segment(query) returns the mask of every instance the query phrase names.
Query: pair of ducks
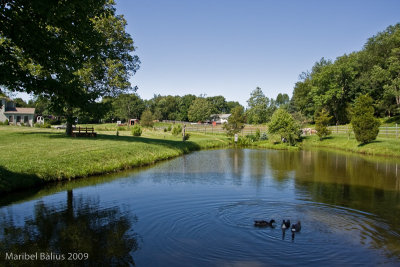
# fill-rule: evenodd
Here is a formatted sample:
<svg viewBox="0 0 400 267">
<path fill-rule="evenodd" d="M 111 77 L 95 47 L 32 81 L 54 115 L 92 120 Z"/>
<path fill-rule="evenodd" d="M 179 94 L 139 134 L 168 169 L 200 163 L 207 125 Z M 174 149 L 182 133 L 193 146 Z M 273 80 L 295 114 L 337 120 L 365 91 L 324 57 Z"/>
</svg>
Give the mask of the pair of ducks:
<svg viewBox="0 0 400 267">
<path fill-rule="evenodd" d="M 270 227 L 274 228 L 275 219 L 271 219 L 269 222 L 264 220 L 255 220 L 254 222 L 254 226 L 257 227 Z M 292 224 L 291 229 L 292 232 L 300 232 L 301 228 L 301 223 L 299 220 L 296 224 Z M 289 229 L 291 224 L 290 220 L 283 220 L 282 224 L 281 225 L 281 229 L 284 230 Z"/>
</svg>

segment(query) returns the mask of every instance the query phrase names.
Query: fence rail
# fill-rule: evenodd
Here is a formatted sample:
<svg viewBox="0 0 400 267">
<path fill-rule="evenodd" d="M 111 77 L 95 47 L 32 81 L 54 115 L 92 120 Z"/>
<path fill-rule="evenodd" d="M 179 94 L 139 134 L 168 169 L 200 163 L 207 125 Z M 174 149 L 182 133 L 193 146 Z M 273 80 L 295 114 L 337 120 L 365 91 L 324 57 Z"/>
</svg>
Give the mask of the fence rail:
<svg viewBox="0 0 400 267">
<path fill-rule="evenodd" d="M 197 132 L 207 134 L 217 134 L 226 133 L 226 130 L 222 128 L 221 124 L 214 125 L 210 124 L 200 124 L 187 122 L 179 121 L 175 121 L 163 120 L 163 122 L 169 123 L 182 124 L 186 125 L 186 132 Z M 265 132 L 268 128 L 266 126 L 262 126 L 258 127 L 251 125 L 245 125 L 245 127 L 240 131 L 242 132 L 238 133 L 242 135 L 255 134 L 258 128 L 261 132 Z M 168 127 L 161 127 L 157 128 L 162 130 Z"/>
<path fill-rule="evenodd" d="M 220 124 L 215 125 L 209 124 L 201 124 L 179 121 L 170 121 L 164 120 L 163 122 L 171 123 L 182 124 L 186 125 L 186 132 L 197 132 L 207 134 L 211 134 L 226 133 L 226 129 L 225 131 Z M 400 138 L 400 128 L 396 123 L 396 126 L 383 126 L 379 127 L 379 132 L 378 137 L 396 138 Z M 354 134 L 350 126 L 344 125 L 340 125 L 336 126 L 331 126 L 327 127 L 332 131 L 332 134 L 350 134 L 354 135 Z M 251 125 L 245 125 L 244 129 L 241 130 L 240 134 L 242 135 L 255 134 L 258 128 L 261 132 L 265 132 L 268 128 L 266 126 L 262 126 L 258 127 Z M 159 129 L 163 129 L 167 127 L 162 127 Z"/>
<path fill-rule="evenodd" d="M 396 126 L 383 126 L 379 127 L 379 131 L 378 136 L 380 137 L 395 138 L 399 138 L 400 136 L 400 128 L 396 123 Z M 353 130 L 348 126 L 344 125 L 340 125 L 338 126 L 331 126 L 327 127 L 332 131 L 332 134 L 354 134 Z"/>
</svg>

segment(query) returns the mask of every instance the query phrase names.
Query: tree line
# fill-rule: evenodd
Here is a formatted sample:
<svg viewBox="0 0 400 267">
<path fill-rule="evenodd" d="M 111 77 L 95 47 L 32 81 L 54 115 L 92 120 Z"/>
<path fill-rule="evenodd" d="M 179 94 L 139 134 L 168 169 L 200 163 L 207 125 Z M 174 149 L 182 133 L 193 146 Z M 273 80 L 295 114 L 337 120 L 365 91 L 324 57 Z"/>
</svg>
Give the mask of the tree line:
<svg viewBox="0 0 400 267">
<path fill-rule="evenodd" d="M 374 113 L 375 117 L 392 116 L 400 113 L 400 24 L 388 27 L 383 31 L 368 39 L 362 50 L 341 56 L 334 61 L 323 58 L 314 64 L 311 71 L 304 72 L 300 75 L 300 79 L 295 85 L 291 102 L 292 109 L 299 112 L 311 120 L 314 120 L 314 116 L 324 108 L 328 111 L 333 123 L 343 124 L 348 123 L 351 119 L 351 114 L 350 107 L 360 95 L 369 95 L 373 101 Z"/>
<path fill-rule="evenodd" d="M 166 95 L 168 96 L 155 95 L 149 100 L 143 99 L 136 93 L 129 93 L 127 94 L 120 94 L 114 97 L 109 96 L 103 97 L 96 112 L 88 113 L 76 110 L 75 113 L 80 123 L 91 123 L 106 122 L 127 121 L 133 118 L 141 119 L 145 112 L 150 113 L 153 120 L 174 120 L 178 121 L 203 122 L 208 121 L 214 114 L 231 114 L 234 108 L 241 107 L 244 111 L 244 107 L 238 101 L 227 101 L 223 95 L 207 97 L 203 95 L 197 96 L 190 94 L 179 96 Z M 248 107 L 245 113 L 245 122 L 249 123 L 260 124 L 268 122 L 274 111 L 279 107 L 284 107 L 288 105 L 290 97 L 286 94 L 278 94 L 277 99 L 270 99 L 264 95 L 261 88 L 257 87 L 251 94 L 248 103 Z M 52 103 L 47 97 L 37 96 L 27 102 L 20 98 L 14 98 L 17 107 L 35 107 L 37 115 L 48 116 L 52 115 L 61 116 L 63 115 L 52 109 Z"/>
</svg>

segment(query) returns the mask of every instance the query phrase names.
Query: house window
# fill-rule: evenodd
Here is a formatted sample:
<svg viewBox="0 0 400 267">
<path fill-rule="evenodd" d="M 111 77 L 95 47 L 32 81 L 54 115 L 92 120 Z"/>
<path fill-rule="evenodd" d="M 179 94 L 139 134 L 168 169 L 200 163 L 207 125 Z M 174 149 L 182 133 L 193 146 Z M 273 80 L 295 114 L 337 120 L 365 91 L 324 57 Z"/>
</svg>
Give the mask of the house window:
<svg viewBox="0 0 400 267">
<path fill-rule="evenodd" d="M 16 122 L 19 123 L 21 122 L 21 116 L 17 116 Z"/>
<path fill-rule="evenodd" d="M 24 116 L 24 123 L 29 123 L 29 121 L 28 116 Z"/>
<path fill-rule="evenodd" d="M 10 123 L 13 122 L 13 116 L 9 116 L 9 121 Z"/>
</svg>

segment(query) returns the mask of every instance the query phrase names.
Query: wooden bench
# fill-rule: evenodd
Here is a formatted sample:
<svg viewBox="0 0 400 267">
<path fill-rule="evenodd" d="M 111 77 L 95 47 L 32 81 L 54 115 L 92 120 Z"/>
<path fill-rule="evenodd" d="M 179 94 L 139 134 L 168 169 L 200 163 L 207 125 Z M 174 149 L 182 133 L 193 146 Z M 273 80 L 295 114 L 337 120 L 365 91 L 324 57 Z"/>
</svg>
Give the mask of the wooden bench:
<svg viewBox="0 0 400 267">
<path fill-rule="evenodd" d="M 73 130 L 72 136 L 75 137 L 96 137 L 97 135 L 96 131 L 95 133 L 94 131 L 94 127 L 80 127 L 79 125 L 79 127 Z"/>
</svg>

